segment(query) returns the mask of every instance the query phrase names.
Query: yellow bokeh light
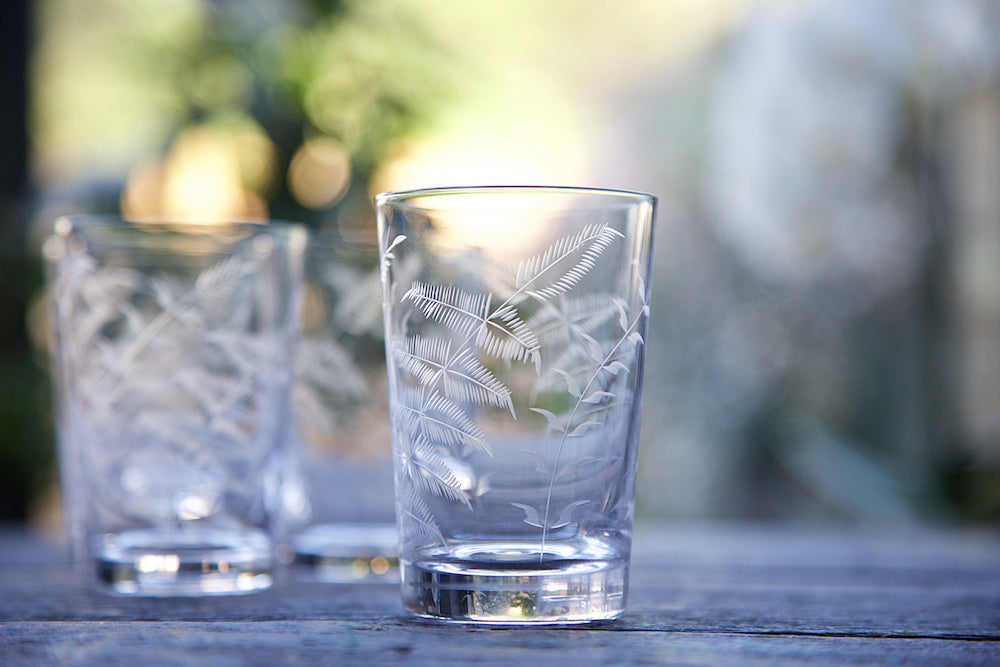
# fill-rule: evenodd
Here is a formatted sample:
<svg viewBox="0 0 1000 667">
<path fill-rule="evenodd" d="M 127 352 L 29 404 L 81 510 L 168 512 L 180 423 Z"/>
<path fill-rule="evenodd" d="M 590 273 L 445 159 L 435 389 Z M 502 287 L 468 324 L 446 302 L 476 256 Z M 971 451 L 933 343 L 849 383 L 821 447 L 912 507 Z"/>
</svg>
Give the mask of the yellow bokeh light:
<svg viewBox="0 0 1000 667">
<path fill-rule="evenodd" d="M 232 129 L 226 134 L 238 166 L 243 187 L 248 191 L 263 196 L 274 186 L 278 163 L 277 149 L 273 142 L 262 129 L 252 124 Z"/>
<path fill-rule="evenodd" d="M 164 177 L 161 203 L 163 215 L 180 219 L 216 220 L 244 215 L 244 198 L 238 163 L 234 154 L 227 142 L 209 128 L 203 126 L 187 130 L 178 138 L 167 159 Z"/>
<path fill-rule="evenodd" d="M 297 150 L 290 163 L 288 177 L 288 187 L 297 201 L 308 208 L 317 209 L 328 207 L 336 203 L 346 192 L 350 182 L 351 174 L 350 156 L 343 144 L 329 137 L 319 137 L 308 140 Z"/>
<path fill-rule="evenodd" d="M 121 208 L 126 217 L 137 218 L 151 218 L 160 215 L 160 208 L 163 179 L 163 166 L 159 161 L 147 160 L 138 163 L 132 167 L 121 200 Z"/>
<path fill-rule="evenodd" d="M 245 125 L 206 125 L 191 126 L 179 135 L 162 161 L 145 161 L 137 163 L 131 171 L 121 201 L 123 213 L 130 217 L 159 217 L 206 222 L 229 220 L 236 218 L 267 218 L 268 209 L 264 194 L 273 184 L 276 161 L 276 149 L 268 137 L 259 129 Z"/>
</svg>

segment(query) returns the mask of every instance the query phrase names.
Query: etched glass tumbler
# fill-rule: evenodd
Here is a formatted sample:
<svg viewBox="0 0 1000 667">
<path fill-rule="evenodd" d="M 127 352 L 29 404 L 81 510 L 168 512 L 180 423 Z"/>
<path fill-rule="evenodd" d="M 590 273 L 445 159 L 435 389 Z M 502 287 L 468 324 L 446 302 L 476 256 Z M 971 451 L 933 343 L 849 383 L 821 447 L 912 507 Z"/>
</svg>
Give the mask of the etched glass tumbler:
<svg viewBox="0 0 1000 667">
<path fill-rule="evenodd" d="M 490 187 L 394 192 L 376 196 L 378 212 L 403 605 L 417 615 L 445 620 L 504 624 L 589 622 L 617 617 L 626 606 L 635 491 L 637 446 L 645 332 L 649 315 L 649 275 L 655 198 L 639 193 L 573 188 Z"/>
<path fill-rule="evenodd" d="M 305 284 L 301 321 L 302 337 L 298 350 L 293 397 L 293 429 L 295 449 L 285 505 L 294 527 L 291 540 L 299 579 L 333 582 L 354 581 L 380 581 L 398 577 L 391 452 L 377 245 L 373 240 L 347 239 L 330 230 L 311 234 L 306 259 Z"/>
<path fill-rule="evenodd" d="M 247 593 L 272 583 L 277 494 L 282 478 L 292 367 L 306 230 L 296 225 L 132 223 L 105 217 L 60 218 L 44 249 L 50 268 L 60 469 L 67 520 L 77 561 L 86 565 L 102 590 L 116 594 L 161 596 Z"/>
</svg>

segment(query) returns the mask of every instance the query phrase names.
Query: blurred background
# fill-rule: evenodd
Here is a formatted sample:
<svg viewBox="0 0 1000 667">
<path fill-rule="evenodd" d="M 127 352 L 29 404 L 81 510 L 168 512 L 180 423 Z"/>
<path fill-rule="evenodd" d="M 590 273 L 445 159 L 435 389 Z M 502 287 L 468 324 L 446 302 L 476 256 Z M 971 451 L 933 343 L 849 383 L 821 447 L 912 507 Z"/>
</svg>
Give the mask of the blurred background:
<svg viewBox="0 0 1000 667">
<path fill-rule="evenodd" d="M 374 235 L 373 193 L 420 186 L 499 184 L 591 185 L 647 191 L 660 197 L 638 490 L 639 517 L 853 522 L 892 526 L 915 522 L 996 522 L 1000 517 L 1000 38 L 1000 4 L 994 0 L 570 0 L 483 2 L 434 0 L 6 0 L 0 14 L 0 520 L 59 525 L 39 246 L 57 215 L 78 212 L 286 218 L 360 237 Z"/>
</svg>

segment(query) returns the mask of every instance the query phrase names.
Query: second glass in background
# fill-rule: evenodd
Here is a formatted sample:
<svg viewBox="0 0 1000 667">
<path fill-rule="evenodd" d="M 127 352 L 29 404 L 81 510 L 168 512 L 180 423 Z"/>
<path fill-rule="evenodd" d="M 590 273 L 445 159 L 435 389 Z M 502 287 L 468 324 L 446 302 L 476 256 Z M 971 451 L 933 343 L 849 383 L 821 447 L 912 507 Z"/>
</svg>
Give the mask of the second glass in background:
<svg viewBox="0 0 1000 667">
<path fill-rule="evenodd" d="M 274 577 L 274 541 L 277 519 L 273 495 L 282 463 L 306 228 L 276 223 L 190 223 L 171 220 L 135 223 L 108 216 L 75 216 L 61 219 L 44 247 L 49 268 L 61 488 L 73 550 L 88 579 L 106 592 L 123 595 L 186 596 L 247 593 L 270 586 Z"/>
<path fill-rule="evenodd" d="M 332 582 L 397 580 L 398 576 L 389 425 L 377 244 L 342 237 L 332 230 L 312 233 L 306 255 L 305 284 L 301 321 L 302 335 L 297 355 L 293 400 L 293 456 L 284 505 L 292 527 L 291 544 L 298 578 Z"/>
</svg>

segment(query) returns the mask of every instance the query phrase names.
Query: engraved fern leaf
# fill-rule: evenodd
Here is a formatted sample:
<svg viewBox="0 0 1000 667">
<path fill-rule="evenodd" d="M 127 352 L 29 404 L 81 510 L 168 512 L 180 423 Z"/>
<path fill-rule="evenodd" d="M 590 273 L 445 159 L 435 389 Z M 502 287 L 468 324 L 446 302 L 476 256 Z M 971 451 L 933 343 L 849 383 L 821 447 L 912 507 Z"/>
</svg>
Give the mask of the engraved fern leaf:
<svg viewBox="0 0 1000 667">
<path fill-rule="evenodd" d="M 642 328 L 649 315 L 649 304 L 644 301 L 640 311 L 633 319 L 629 320 L 627 305 L 622 302 L 615 302 L 620 314 L 618 324 L 623 332 L 583 384 L 566 371 L 556 371 L 566 380 L 569 393 L 577 399 L 573 407 L 564 418 L 544 409 L 532 408 L 533 411 L 545 417 L 552 429 L 562 434 L 551 470 L 545 506 L 542 516 L 542 536 L 541 545 L 543 552 L 549 529 L 548 525 L 553 491 L 557 477 L 566 466 L 560 467 L 559 460 L 569 438 L 582 437 L 592 430 L 603 426 L 610 412 L 610 408 L 618 403 L 616 394 L 601 388 L 601 381 L 610 375 L 614 379 L 629 367 L 621 359 L 629 359 L 643 343 Z M 578 466 L 579 460 L 570 462 L 569 466 Z"/>
<path fill-rule="evenodd" d="M 418 436 L 413 443 L 408 457 L 407 476 L 425 491 L 444 498 L 463 503 L 468 509 L 472 510 L 471 503 L 462 488 L 462 483 L 445 458 L 432 443 L 422 436 Z"/>
<path fill-rule="evenodd" d="M 442 545 L 446 544 L 444 537 L 437 525 L 433 515 L 425 501 L 415 487 L 408 485 L 400 485 L 398 503 L 401 521 L 411 529 L 403 533 L 425 536 Z"/>
<path fill-rule="evenodd" d="M 602 292 L 581 297 L 566 296 L 545 304 L 528 320 L 527 325 L 546 343 L 562 343 L 584 335 L 592 336 L 597 330 L 619 314 L 619 302 Z"/>
<path fill-rule="evenodd" d="M 335 419 L 337 411 L 328 409 L 329 403 L 351 405 L 365 398 L 368 392 L 367 380 L 346 349 L 337 342 L 326 338 L 309 338 L 300 341 L 296 364 L 296 379 L 293 395 L 293 401 L 299 422 L 308 427 L 324 432 L 331 432 L 336 428 Z"/>
<path fill-rule="evenodd" d="M 332 314 L 326 314 L 330 319 L 304 331 L 298 347 L 295 369 L 296 380 L 293 399 L 298 421 L 306 428 L 299 433 L 329 433 L 338 427 L 337 422 L 342 411 L 327 409 L 331 404 L 347 407 L 358 403 L 368 396 L 368 381 L 349 349 L 365 335 L 376 335 L 381 339 L 381 301 L 377 293 L 379 289 L 379 274 L 378 270 L 358 271 L 324 245 L 318 245 L 310 267 L 310 277 L 316 284 L 317 294 L 321 296 L 325 315 L 328 301 L 332 303 Z"/>
<path fill-rule="evenodd" d="M 557 356 L 549 361 L 536 383 L 532 400 L 540 393 L 555 390 L 564 381 L 571 387 L 579 385 L 585 375 L 597 364 L 602 364 L 605 352 L 597 338 L 598 332 L 612 321 L 619 313 L 617 301 L 604 294 L 594 294 L 581 298 L 563 297 L 545 304 L 528 322 L 528 326 L 537 331 L 540 338 L 552 348 L 558 350 Z"/>
<path fill-rule="evenodd" d="M 570 416 L 545 415 L 553 429 L 563 433 L 563 442 L 601 425 L 604 414 L 616 404 L 613 393 L 584 375 L 596 366 L 605 367 L 615 359 L 607 357 L 595 334 L 619 312 L 610 299 L 579 299 L 567 296 L 596 266 L 603 252 L 624 235 L 607 224 L 589 225 L 577 233 L 558 239 L 547 250 L 523 261 L 505 276 L 494 268 L 468 261 L 460 265 L 473 268 L 487 289 L 474 293 L 453 284 L 438 284 L 413 280 L 398 303 L 408 304 L 430 324 L 427 335 L 403 336 L 392 345 L 391 354 L 397 370 L 409 376 L 418 388 L 396 386 L 393 423 L 398 430 L 399 467 L 406 481 L 400 498 L 404 520 L 415 522 L 418 532 L 437 540 L 443 539 L 421 492 L 460 502 L 471 508 L 467 495 L 461 488 L 451 452 L 467 447 L 490 455 L 486 436 L 463 406 L 473 404 L 507 408 L 516 420 L 511 391 L 482 362 L 483 357 L 532 364 L 540 375 L 542 338 L 572 340 L 570 356 L 556 360 L 560 367 L 553 377 L 565 380 L 577 402 Z M 588 501 L 579 500 L 566 505 L 555 522 L 550 522 L 551 486 L 544 510 L 520 504 L 528 523 L 543 529 L 542 545 L 549 529 L 567 525 L 574 510 Z M 394 300 L 392 268 L 405 237 L 399 234 L 383 249 L 381 270 L 384 285 Z M 552 465 L 536 454 L 540 471 L 555 478 L 560 474 L 558 456 Z M 566 471 L 587 465 L 590 461 L 563 467 Z M 521 304 L 530 299 L 539 305 L 525 307 Z M 583 370 L 570 372 L 578 364 Z M 411 317 L 404 312 L 403 323 Z"/>
<path fill-rule="evenodd" d="M 514 280 L 515 290 L 542 302 L 568 292 L 584 278 L 596 265 L 598 259 L 605 249 L 616 240 L 625 237 L 622 233 L 605 223 L 604 225 L 589 225 L 576 235 L 562 238 L 558 240 L 544 252 L 520 263 L 515 271 Z M 557 270 L 569 259 L 574 260 L 571 266 L 561 272 Z"/>
<path fill-rule="evenodd" d="M 409 337 L 394 347 L 394 356 L 401 368 L 411 375 L 427 390 L 433 392 L 440 384 L 446 396 L 454 400 L 507 408 L 514 416 L 514 411 L 510 390 L 500 381 L 477 358 L 474 350 L 466 348 L 455 354 L 451 354 L 451 342 L 445 339 Z"/>
<path fill-rule="evenodd" d="M 427 318 L 438 321 L 447 329 L 462 337 L 469 337 L 477 333 L 487 322 L 491 298 L 490 294 L 472 294 L 452 285 L 438 285 L 415 281 L 403 297 L 404 301 L 410 300 Z"/>
<path fill-rule="evenodd" d="M 62 305 L 58 312 L 67 315 L 67 320 L 59 325 L 62 331 L 69 332 L 71 344 L 78 349 L 97 338 L 99 331 L 118 318 L 124 318 L 128 331 L 139 330 L 145 323 L 129 304 L 123 309 L 118 307 L 141 283 L 141 275 L 129 269 L 111 268 L 98 269 L 96 261 L 90 256 L 69 254 L 61 261 L 60 274 L 53 288 L 53 299 Z"/>
<path fill-rule="evenodd" d="M 367 334 L 379 337 L 383 335 L 381 319 L 381 290 L 379 270 L 358 271 L 335 262 L 326 266 L 321 276 L 324 283 L 338 297 L 333 313 L 333 320 L 339 329 L 352 336 Z"/>
<path fill-rule="evenodd" d="M 522 320 L 513 306 L 507 305 L 499 308 L 491 314 L 477 341 L 485 353 L 496 358 L 534 364 L 537 370 L 540 364 L 540 343 L 536 334 Z M 494 335 L 493 329 L 503 332 L 503 336 Z"/>
<path fill-rule="evenodd" d="M 247 273 L 247 263 L 236 255 L 203 270 L 190 289 L 182 287 L 180 295 L 175 295 L 174 286 L 184 285 L 161 280 L 155 283 L 154 296 L 162 310 L 133 337 L 120 352 L 116 363 L 109 369 L 107 375 L 113 383 L 117 382 L 133 362 L 172 321 L 180 321 L 192 326 L 197 326 L 224 313 L 232 304 L 233 296 L 239 287 L 240 278 Z"/>
<path fill-rule="evenodd" d="M 417 392 L 409 388 L 402 387 L 403 394 L 408 394 L 396 407 L 407 431 L 413 433 L 421 432 L 433 441 L 452 446 L 468 446 L 487 455 L 492 453 L 484 433 L 459 405 L 440 394 L 434 394 L 423 406 Z"/>
<path fill-rule="evenodd" d="M 156 301 L 162 310 L 162 316 L 166 319 L 172 319 L 183 322 L 189 326 L 201 326 L 212 320 L 224 317 L 233 305 L 233 297 L 240 286 L 240 278 L 246 271 L 246 262 L 238 256 L 230 256 L 206 268 L 200 272 L 192 284 L 176 276 L 162 276 L 153 281 L 151 287 Z"/>
<path fill-rule="evenodd" d="M 382 248 L 380 266 L 380 274 L 382 278 L 383 285 L 388 285 L 393 263 L 397 258 L 394 252 L 395 248 L 403 243 L 408 238 L 404 235 L 398 235 L 391 240 L 386 247 Z"/>
<path fill-rule="evenodd" d="M 584 505 L 590 502 L 589 500 L 578 500 L 570 503 L 564 507 L 559 516 L 553 523 L 546 525 L 538 510 L 534 507 L 530 505 L 519 503 L 509 503 L 513 506 L 517 507 L 525 512 L 524 523 L 534 527 L 541 528 L 548 530 L 556 530 L 564 527 L 568 525 L 572 522 L 572 516 L 577 507 Z"/>
<path fill-rule="evenodd" d="M 255 426 L 254 403 L 258 396 L 271 343 L 252 333 L 254 301 L 242 292 L 248 287 L 249 266 L 243 257 L 234 256 L 207 267 L 192 280 L 161 275 L 148 280 L 136 271 L 115 267 L 97 268 L 92 263 L 76 284 L 63 288 L 74 296 L 72 307 L 87 323 L 70 331 L 78 363 L 87 365 L 76 368 L 80 397 L 95 425 L 92 435 L 111 442 L 123 436 L 161 440 L 164 466 L 172 460 L 206 460 L 247 445 Z M 123 487 L 108 484 L 103 501 L 116 511 L 142 516 L 159 511 L 180 521 L 192 518 L 192 506 L 154 502 L 153 493 L 141 498 Z M 94 474 L 106 476 L 108 471 L 130 465 L 136 451 L 108 446 L 83 464 Z M 237 494 L 243 480 L 206 479 L 200 492 L 209 499 L 223 483 Z M 198 511 L 215 512 L 211 502 Z M 184 355 L 186 362 L 178 365 L 178 355 Z"/>
<path fill-rule="evenodd" d="M 410 300 L 429 319 L 437 321 L 457 337 L 472 341 L 483 349 L 486 354 L 501 359 L 537 363 L 540 344 L 536 335 L 521 319 L 516 309 L 510 305 L 504 305 L 491 312 L 492 294 L 488 293 L 473 294 L 452 285 L 426 284 L 417 280 L 403 297 L 404 301 Z"/>
</svg>

